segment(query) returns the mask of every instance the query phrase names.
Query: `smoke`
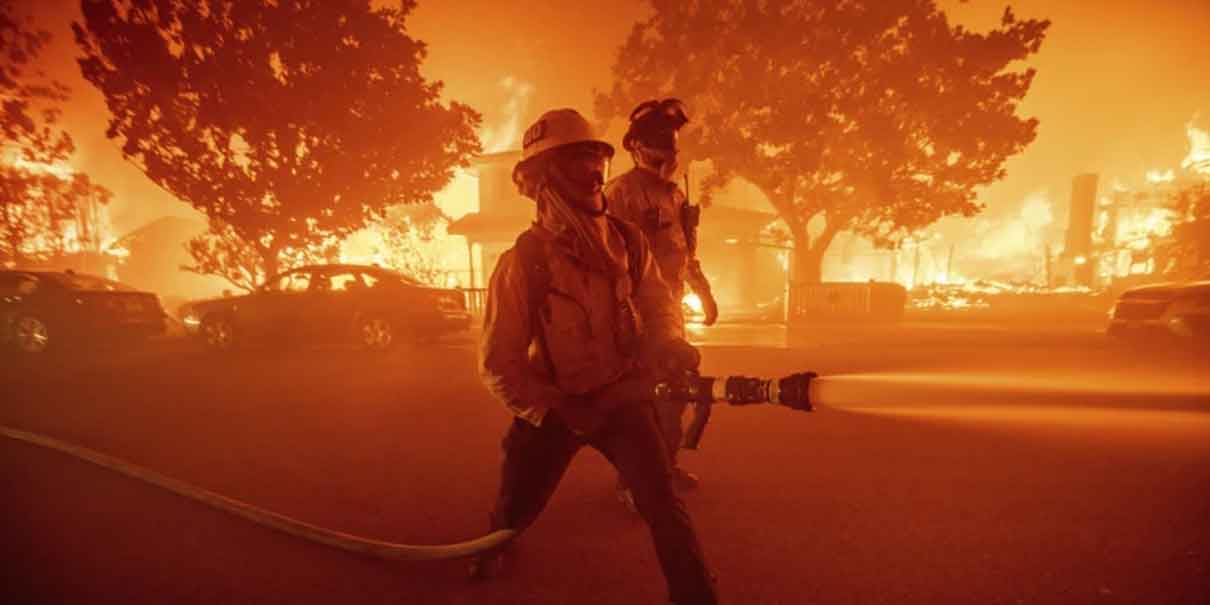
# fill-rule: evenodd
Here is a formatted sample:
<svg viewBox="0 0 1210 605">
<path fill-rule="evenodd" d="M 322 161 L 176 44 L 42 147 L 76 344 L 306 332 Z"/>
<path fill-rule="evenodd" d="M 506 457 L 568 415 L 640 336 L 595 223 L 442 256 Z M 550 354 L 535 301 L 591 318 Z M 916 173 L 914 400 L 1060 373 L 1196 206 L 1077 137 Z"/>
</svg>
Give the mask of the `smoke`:
<svg viewBox="0 0 1210 605">
<path fill-rule="evenodd" d="M 1005 219 L 980 218 L 976 221 L 973 238 L 977 243 L 968 262 L 986 265 L 978 270 L 967 270 L 970 274 L 995 275 L 999 277 L 1015 279 L 1032 279 L 1038 276 L 1055 222 L 1054 207 L 1047 190 L 1038 190 L 1026 196 L 1016 214 Z"/>
<path fill-rule="evenodd" d="M 531 83 L 511 76 L 502 77 L 498 85 L 507 93 L 507 99 L 502 108 L 505 117 L 495 127 L 485 127 L 480 136 L 485 154 L 504 151 L 516 148 L 519 142 L 519 134 L 524 126 L 522 121 L 525 116 L 534 92 L 534 87 Z"/>
</svg>

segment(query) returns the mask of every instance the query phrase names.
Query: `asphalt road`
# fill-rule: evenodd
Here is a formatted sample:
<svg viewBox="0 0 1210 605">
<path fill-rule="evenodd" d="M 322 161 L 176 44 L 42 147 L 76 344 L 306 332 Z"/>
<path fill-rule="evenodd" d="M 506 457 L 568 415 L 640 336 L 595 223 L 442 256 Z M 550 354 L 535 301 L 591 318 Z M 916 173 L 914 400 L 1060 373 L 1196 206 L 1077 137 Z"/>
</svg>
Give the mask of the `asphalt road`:
<svg viewBox="0 0 1210 605">
<path fill-rule="evenodd" d="M 820 372 L 820 409 L 808 415 L 774 407 L 718 408 L 700 451 L 684 455 L 684 465 L 702 475 L 704 485 L 687 499 L 727 603 L 1090 603 L 1210 603 L 1210 364 L 1180 352 L 1117 346 L 1091 328 L 936 324 L 893 327 L 799 329 L 733 326 L 695 332 L 704 347 L 704 372 L 772 376 L 808 369 Z M 497 482 L 500 438 L 510 416 L 481 389 L 470 337 L 378 356 L 337 349 L 297 351 L 261 350 L 217 358 L 172 341 L 138 352 L 106 351 L 33 363 L 8 359 L 1 370 L 0 424 L 75 442 L 212 490 L 323 526 L 389 541 L 439 544 L 481 534 Z M 1 548 L 0 601 L 7 603 L 664 603 L 666 595 L 644 525 L 613 501 L 613 473 L 601 456 L 587 449 L 576 460 L 547 511 L 522 541 L 514 565 L 492 584 L 468 585 L 462 562 L 392 563 L 366 559 L 287 537 L 60 454 L 0 439 Z"/>
</svg>

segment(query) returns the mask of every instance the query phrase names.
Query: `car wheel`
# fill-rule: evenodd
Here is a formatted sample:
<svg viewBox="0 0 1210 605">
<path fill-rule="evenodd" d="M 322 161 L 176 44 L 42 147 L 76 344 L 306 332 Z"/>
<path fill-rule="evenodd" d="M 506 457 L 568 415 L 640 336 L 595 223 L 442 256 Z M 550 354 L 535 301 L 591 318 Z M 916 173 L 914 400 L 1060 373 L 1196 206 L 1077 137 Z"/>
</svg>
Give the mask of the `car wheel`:
<svg viewBox="0 0 1210 605">
<path fill-rule="evenodd" d="M 385 351 L 391 349 L 396 341 L 396 329 L 392 322 L 380 316 L 367 316 L 358 322 L 356 330 L 357 342 L 362 348 L 373 351 Z"/>
<path fill-rule="evenodd" d="M 208 315 L 203 320 L 200 326 L 200 334 L 204 343 L 208 348 L 221 351 L 233 349 L 235 342 L 235 334 L 234 325 L 229 317 L 222 315 Z"/>
<path fill-rule="evenodd" d="M 38 317 L 30 315 L 25 315 L 17 318 L 13 326 L 13 341 L 17 350 L 24 354 L 39 354 L 44 352 L 51 346 L 50 331 L 46 323 Z"/>
</svg>

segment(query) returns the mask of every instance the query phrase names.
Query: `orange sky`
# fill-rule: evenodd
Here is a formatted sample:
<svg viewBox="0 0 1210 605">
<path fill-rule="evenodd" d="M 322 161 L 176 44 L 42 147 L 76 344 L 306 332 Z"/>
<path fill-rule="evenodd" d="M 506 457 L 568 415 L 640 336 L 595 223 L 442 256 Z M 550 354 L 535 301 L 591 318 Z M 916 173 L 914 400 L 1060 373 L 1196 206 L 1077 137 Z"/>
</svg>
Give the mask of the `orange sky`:
<svg viewBox="0 0 1210 605">
<path fill-rule="evenodd" d="M 1014 214 L 1029 193 L 1048 191 L 1062 219 L 1073 174 L 1090 171 L 1103 174 L 1103 184 L 1116 177 L 1126 184 L 1141 184 L 1145 170 L 1175 168 L 1186 153 L 1185 124 L 1200 112 L 1203 129 L 1210 125 L 1210 2 L 1203 0 L 1097 0 L 1017 0 L 1012 4 L 1019 17 L 1045 17 L 1054 21 L 1041 53 L 1031 62 L 1040 72 L 1023 110 L 1041 120 L 1038 139 L 1025 153 L 1009 162 L 1009 177 L 981 194 L 992 216 Z M 593 89 L 609 87 L 609 65 L 629 26 L 647 10 L 640 0 L 600 3 L 530 2 L 503 0 L 422 0 L 408 25 L 412 34 L 429 43 L 430 55 L 424 72 L 445 81 L 447 95 L 479 108 L 495 137 L 508 116 L 508 104 L 522 83 L 533 87 L 523 110 L 525 122 L 550 107 L 573 106 L 589 112 Z M 188 207 L 154 186 L 121 158 L 115 142 L 104 139 L 107 114 L 99 94 L 78 75 L 69 25 L 79 9 L 75 0 L 25 0 L 55 37 L 48 68 L 75 91 L 65 119 L 80 149 L 75 164 L 115 192 L 114 221 L 121 232 L 164 214 L 189 215 Z M 994 24 L 1005 3 L 973 0 L 967 3 L 945 2 L 955 20 L 981 30 Z M 511 75 L 512 87 L 502 82 Z"/>
</svg>

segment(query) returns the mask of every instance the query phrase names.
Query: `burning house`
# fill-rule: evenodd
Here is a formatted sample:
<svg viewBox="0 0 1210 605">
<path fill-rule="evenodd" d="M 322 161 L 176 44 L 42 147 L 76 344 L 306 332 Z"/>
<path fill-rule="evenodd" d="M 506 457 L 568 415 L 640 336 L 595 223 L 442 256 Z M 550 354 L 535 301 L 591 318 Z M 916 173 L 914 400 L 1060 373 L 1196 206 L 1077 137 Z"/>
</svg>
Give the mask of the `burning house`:
<svg viewBox="0 0 1210 605">
<path fill-rule="evenodd" d="M 721 308 L 750 311 L 763 308 L 783 295 L 786 285 L 786 248 L 766 241 L 761 234 L 776 218 L 775 214 L 717 204 L 703 210 L 699 239 L 699 254 Z M 521 154 L 518 150 L 481 155 L 474 167 L 478 178 L 478 211 L 469 213 L 449 224 L 448 234 L 465 236 L 468 255 L 469 284 L 475 289 L 484 288 L 502 253 L 513 245 L 518 236 L 534 219 L 534 205 L 518 193 L 510 175 Z"/>
</svg>

